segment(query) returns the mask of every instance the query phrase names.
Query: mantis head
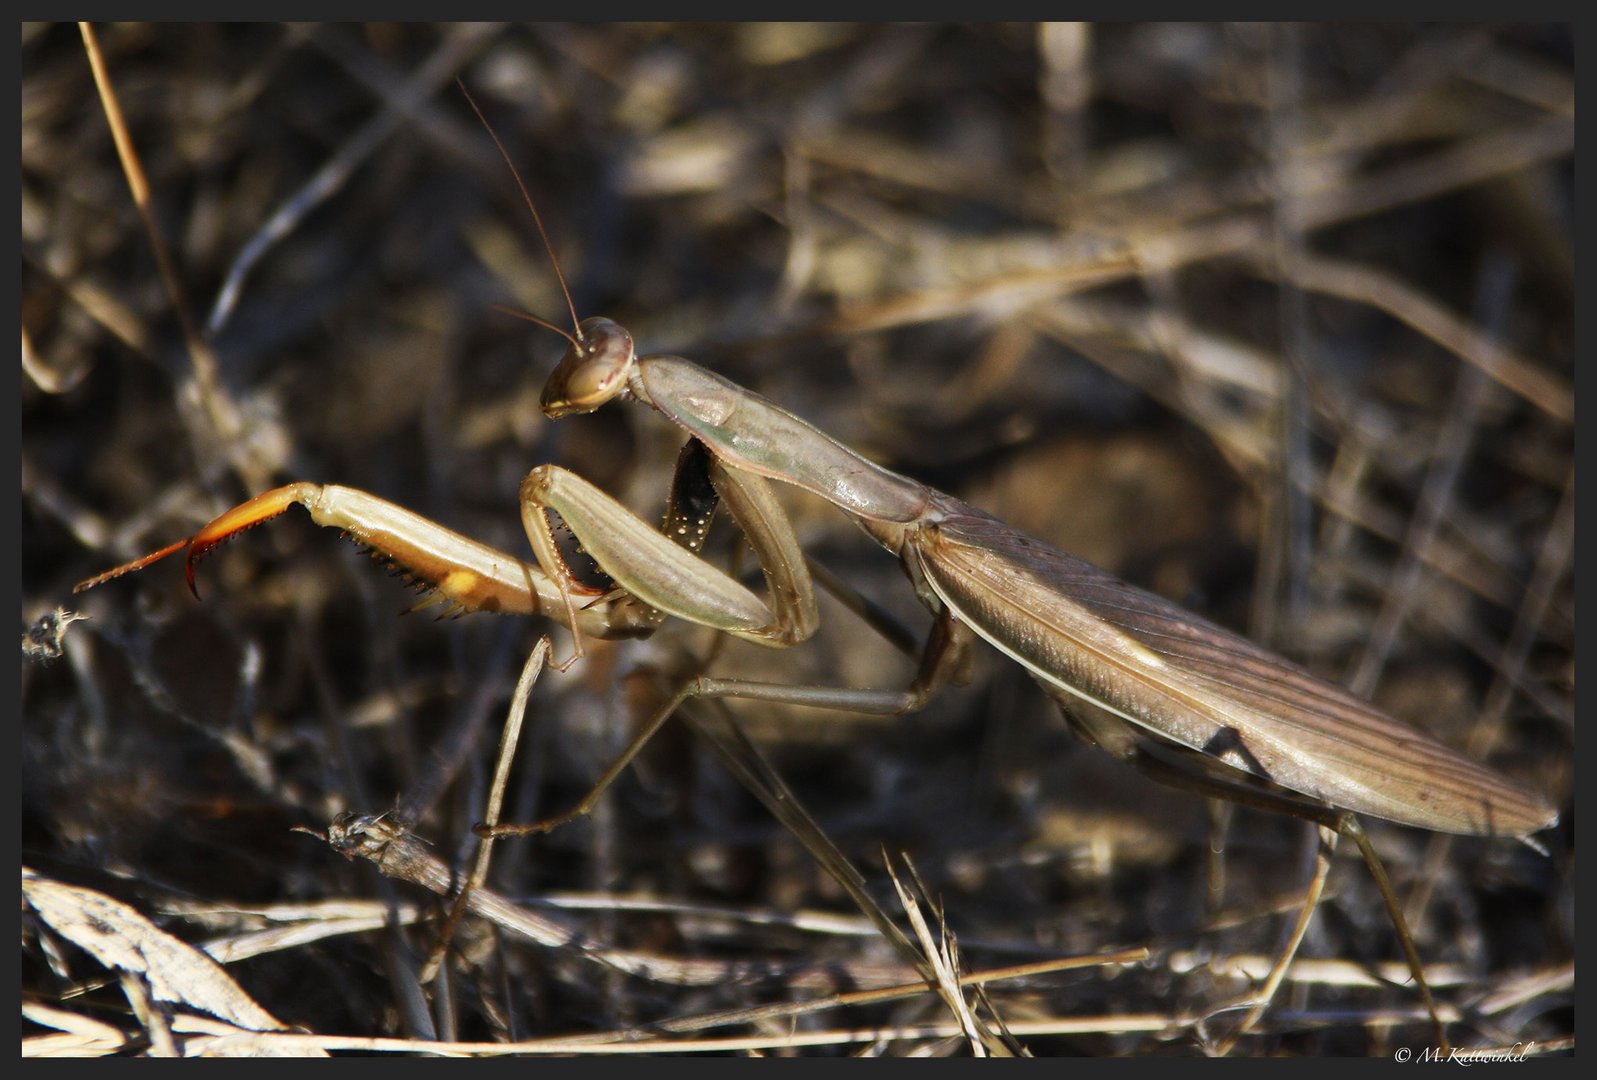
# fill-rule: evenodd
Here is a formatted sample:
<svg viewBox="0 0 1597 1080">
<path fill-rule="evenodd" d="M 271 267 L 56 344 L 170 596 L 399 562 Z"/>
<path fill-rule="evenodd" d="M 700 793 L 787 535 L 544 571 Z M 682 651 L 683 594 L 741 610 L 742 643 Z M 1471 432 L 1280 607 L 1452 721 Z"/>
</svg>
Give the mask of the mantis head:
<svg viewBox="0 0 1597 1080">
<path fill-rule="evenodd" d="M 593 412 L 625 391 L 636 362 L 634 344 L 630 333 L 614 321 L 601 317 L 584 319 L 570 346 L 545 385 L 540 403 L 544 413 L 552 419 Z"/>
</svg>

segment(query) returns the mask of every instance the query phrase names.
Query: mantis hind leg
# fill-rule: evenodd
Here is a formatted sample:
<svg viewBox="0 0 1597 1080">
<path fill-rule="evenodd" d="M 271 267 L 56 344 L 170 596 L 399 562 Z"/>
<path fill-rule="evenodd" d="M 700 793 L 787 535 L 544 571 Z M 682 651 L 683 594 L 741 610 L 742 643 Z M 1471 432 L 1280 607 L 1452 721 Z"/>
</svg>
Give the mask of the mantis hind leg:
<svg viewBox="0 0 1597 1080">
<path fill-rule="evenodd" d="M 710 677 L 701 674 L 688 679 L 650 718 L 572 810 L 531 824 L 480 824 L 474 829 L 480 837 L 505 837 L 546 833 L 591 813 L 605 790 L 621 775 L 648 742 L 683 704 L 694 699 L 737 699 L 797 705 L 858 714 L 886 716 L 900 715 L 919 710 L 949 674 L 957 678 L 963 672 L 970 632 L 945 613 L 936 620 L 925 646 L 917 674 L 910 686 L 902 690 L 859 689 L 833 686 L 797 685 Z"/>
<path fill-rule="evenodd" d="M 1356 815 L 1256 781 L 1236 779 L 1216 771 L 1224 766 L 1197 752 L 1115 731 L 1115 725 L 1130 727 L 1084 703 L 1072 701 L 1066 715 L 1073 724 L 1083 726 L 1090 738 L 1158 783 L 1241 805 L 1299 818 L 1319 826 L 1320 838 L 1315 867 L 1300 913 L 1258 996 L 1240 1025 L 1218 1045 L 1219 1053 L 1227 1053 L 1264 1013 L 1285 975 L 1303 939 L 1324 886 L 1338 837 L 1345 836 L 1357 845 L 1366 866 L 1379 891 L 1423 1003 L 1434 1025 L 1439 1046 L 1445 1051 L 1449 1046 L 1442 1020 L 1400 904 L 1383 865 Z M 1087 718 L 1088 710 L 1099 715 Z"/>
</svg>

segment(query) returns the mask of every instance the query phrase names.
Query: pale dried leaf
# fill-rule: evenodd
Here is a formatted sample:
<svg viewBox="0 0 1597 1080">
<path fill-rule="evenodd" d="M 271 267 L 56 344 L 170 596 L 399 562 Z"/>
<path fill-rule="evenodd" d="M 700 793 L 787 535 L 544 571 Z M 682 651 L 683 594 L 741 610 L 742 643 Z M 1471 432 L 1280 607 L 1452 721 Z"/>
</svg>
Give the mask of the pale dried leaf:
<svg viewBox="0 0 1597 1080">
<path fill-rule="evenodd" d="M 51 880 L 22 867 L 22 889 L 24 899 L 53 930 L 88 953 L 109 969 L 143 975 L 154 999 L 186 1005 L 251 1030 L 282 1030 L 287 1027 L 259 1006 L 207 955 L 159 929 L 133 908 L 96 891 Z"/>
</svg>

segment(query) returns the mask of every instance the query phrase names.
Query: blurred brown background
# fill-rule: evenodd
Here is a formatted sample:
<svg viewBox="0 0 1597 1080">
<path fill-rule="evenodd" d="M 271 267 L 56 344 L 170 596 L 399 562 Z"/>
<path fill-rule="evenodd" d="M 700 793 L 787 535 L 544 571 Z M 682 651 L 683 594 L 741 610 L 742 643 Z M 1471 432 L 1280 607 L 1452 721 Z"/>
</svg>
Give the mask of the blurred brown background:
<svg viewBox="0 0 1597 1080">
<path fill-rule="evenodd" d="M 416 798 L 439 858 L 463 852 L 511 685 L 541 625 L 527 619 L 396 617 L 412 597 L 298 512 L 221 550 L 199 568 L 200 605 L 168 563 L 75 598 L 72 583 L 176 538 L 263 487 L 300 478 L 363 487 L 517 554 L 527 552 L 514 497 L 528 467 L 557 461 L 656 516 L 680 437 L 642 408 L 547 424 L 535 402 L 561 341 L 491 309 L 509 303 L 564 324 L 566 307 L 512 180 L 452 79 L 475 94 L 536 198 L 580 312 L 619 319 L 646 350 L 678 352 L 776 400 L 889 467 L 934 484 L 1309 665 L 1548 793 L 1565 812 L 1544 857 L 1515 842 L 1453 842 L 1370 823 L 1414 926 L 1461 1044 L 1565 1039 L 1573 1030 L 1573 39 L 1569 27 L 1167 25 L 101 26 L 99 38 L 183 296 L 173 298 L 133 205 L 76 27 L 25 26 L 22 43 L 22 845 L 26 865 L 121 898 L 195 944 L 322 916 L 282 905 L 427 898 L 288 829 Z M 743 705 L 743 722 L 885 903 L 881 850 L 910 852 L 974 969 L 1122 946 L 1147 946 L 1150 960 L 990 989 L 1007 1022 L 1085 1021 L 1082 1032 L 1022 1038 L 1036 1054 L 1196 1054 L 1225 1032 L 1250 987 L 1229 965 L 1274 950 L 1304 879 L 1302 824 L 1238 810 L 1225 831 L 1224 888 L 1211 888 L 1211 820 L 1201 799 L 1169 793 L 1075 741 L 1027 677 L 985 652 L 972 685 L 899 722 Z M 495 887 L 510 895 L 645 896 L 651 910 L 568 913 L 595 940 L 665 954 L 820 966 L 848 985 L 891 954 L 878 938 L 751 921 L 752 913 L 856 912 L 801 848 L 680 725 L 671 725 L 589 822 L 499 850 Z M 649 984 L 467 924 L 437 1031 L 480 1040 L 605 1030 L 811 993 L 782 977 L 691 987 Z M 1365 869 L 1344 853 L 1304 950 L 1330 974 L 1305 966 L 1240 1052 L 1373 1054 L 1430 1041 L 1411 988 L 1336 982 L 1400 956 Z M 327 935 L 232 964 L 230 974 L 280 1020 L 320 1033 L 425 1035 L 427 1008 L 406 1007 L 405 980 L 433 939 L 427 929 Z M 611 646 L 537 687 L 514 796 L 524 817 L 569 807 L 625 741 L 632 700 L 622 676 L 658 654 Z M 818 641 L 787 653 L 729 648 L 713 670 L 846 685 L 903 685 L 914 667 L 826 597 Z M 898 567 L 828 505 L 789 499 L 807 550 L 921 635 L 927 622 Z M 23 939 L 23 999 L 48 1003 L 102 972 L 82 955 L 47 949 L 35 926 Z M 799 1031 L 943 1022 L 931 997 L 796 1020 Z M 114 983 L 68 1006 L 137 1030 Z M 216 358 L 215 388 L 197 392 L 183 309 Z M 438 793 L 439 756 L 463 740 L 466 766 Z M 961 1042 L 887 1040 L 867 1052 L 960 1050 Z M 61 642 L 41 617 L 62 605 L 85 616 Z M 702 648 L 706 636 L 679 628 L 663 644 Z M 710 556 L 724 563 L 735 537 L 724 524 Z"/>
</svg>

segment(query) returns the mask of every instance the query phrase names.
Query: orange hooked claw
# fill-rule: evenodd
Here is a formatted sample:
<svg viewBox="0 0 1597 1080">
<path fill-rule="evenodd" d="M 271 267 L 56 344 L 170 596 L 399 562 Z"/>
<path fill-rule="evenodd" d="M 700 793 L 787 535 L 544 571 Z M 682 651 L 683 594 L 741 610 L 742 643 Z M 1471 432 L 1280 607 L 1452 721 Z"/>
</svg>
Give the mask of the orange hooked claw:
<svg viewBox="0 0 1597 1080">
<path fill-rule="evenodd" d="M 238 533 L 276 517 L 296 503 L 302 503 L 315 492 L 315 484 L 297 483 L 283 486 L 261 494 L 229 510 L 211 521 L 192 537 L 177 541 L 158 550 L 79 583 L 73 589 L 75 594 L 153 564 L 181 549 L 188 549 L 185 561 L 185 579 L 192 594 L 200 600 L 194 573 L 196 564 L 218 546 Z"/>
</svg>

